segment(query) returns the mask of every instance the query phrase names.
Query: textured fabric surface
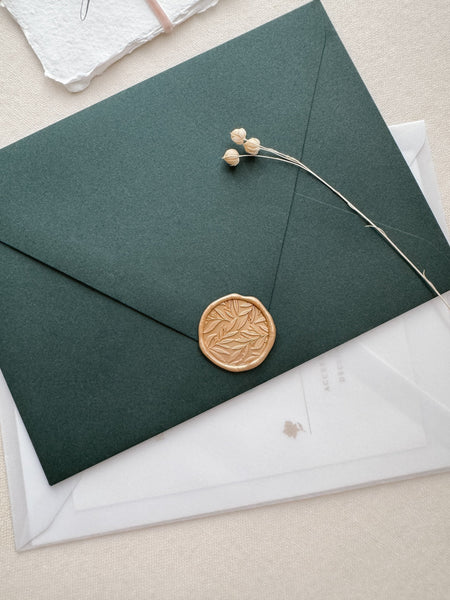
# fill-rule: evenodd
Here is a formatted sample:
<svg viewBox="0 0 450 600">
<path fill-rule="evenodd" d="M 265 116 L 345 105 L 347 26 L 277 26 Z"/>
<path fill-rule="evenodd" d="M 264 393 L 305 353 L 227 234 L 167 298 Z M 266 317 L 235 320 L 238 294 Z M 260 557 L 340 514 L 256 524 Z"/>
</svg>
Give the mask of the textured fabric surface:
<svg viewBox="0 0 450 600">
<path fill-rule="evenodd" d="M 15 552 L 3 458 L 0 459 L 0 596 L 6 600 L 107 599 L 300 599 L 418 599 L 443 600 L 448 597 L 450 549 L 450 474 L 443 474 L 316 498 L 46 548 L 19 555 Z M 450 43 L 447 38 L 450 6 L 446 0 L 414 1 L 324 0 L 324 6 L 388 124 L 425 118 L 448 224 L 450 224 L 450 181 L 446 176 L 450 169 L 450 84 L 447 67 L 450 56 Z M 218 6 L 177 28 L 170 36 L 163 36 L 112 66 L 85 91 L 75 96 L 43 77 L 41 67 L 14 21 L 4 12 L 0 12 L 0 147 L 5 145 L 78 110 L 303 4 L 302 0 L 221 0 Z"/>
</svg>

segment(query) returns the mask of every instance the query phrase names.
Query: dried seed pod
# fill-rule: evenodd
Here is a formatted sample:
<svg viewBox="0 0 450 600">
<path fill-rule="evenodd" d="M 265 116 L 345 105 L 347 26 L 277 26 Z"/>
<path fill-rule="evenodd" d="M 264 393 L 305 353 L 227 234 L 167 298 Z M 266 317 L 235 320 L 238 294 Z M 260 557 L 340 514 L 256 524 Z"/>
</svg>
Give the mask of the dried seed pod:
<svg viewBox="0 0 450 600">
<path fill-rule="evenodd" d="M 228 149 L 222 157 L 228 165 L 233 167 L 238 165 L 240 160 L 239 157 L 239 152 L 235 149 Z"/>
<path fill-rule="evenodd" d="M 244 143 L 246 139 L 246 130 L 242 128 L 235 128 L 231 133 L 231 138 L 233 142 L 239 145 L 245 144 Z"/>
<path fill-rule="evenodd" d="M 249 154 L 253 155 L 257 155 L 259 153 L 261 146 L 260 140 L 256 138 L 249 138 L 244 144 L 245 151 Z"/>
</svg>

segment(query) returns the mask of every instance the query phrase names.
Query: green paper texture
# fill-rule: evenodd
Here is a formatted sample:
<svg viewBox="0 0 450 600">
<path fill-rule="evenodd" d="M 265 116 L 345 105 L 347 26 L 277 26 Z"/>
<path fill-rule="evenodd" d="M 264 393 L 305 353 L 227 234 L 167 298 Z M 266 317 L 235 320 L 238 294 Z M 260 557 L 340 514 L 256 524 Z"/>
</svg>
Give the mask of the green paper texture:
<svg viewBox="0 0 450 600">
<path fill-rule="evenodd" d="M 320 3 L 316 1 L 57 123 L 0 151 L 0 365 L 50 484 L 55 483 L 228 400 L 432 298 L 434 294 L 386 242 L 318 181 L 288 164 L 249 158 L 231 170 L 220 158 L 231 144 L 228 132 L 240 126 L 265 144 L 303 160 L 381 226 L 442 292 L 450 288 L 450 248 L 379 113 Z M 202 355 L 197 344 L 197 324 L 206 305 L 229 293 L 257 296 L 270 311 L 277 326 L 277 340 L 267 360 L 252 372 L 230 373 L 217 368 Z"/>
</svg>

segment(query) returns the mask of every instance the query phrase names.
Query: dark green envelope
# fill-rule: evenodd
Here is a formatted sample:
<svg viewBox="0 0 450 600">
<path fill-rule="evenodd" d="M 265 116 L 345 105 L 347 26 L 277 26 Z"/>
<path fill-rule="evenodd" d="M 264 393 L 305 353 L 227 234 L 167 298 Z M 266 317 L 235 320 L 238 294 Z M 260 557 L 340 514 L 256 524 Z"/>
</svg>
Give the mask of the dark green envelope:
<svg viewBox="0 0 450 600">
<path fill-rule="evenodd" d="M 248 158 L 232 171 L 219 159 L 230 144 L 229 130 L 241 126 L 268 145 L 300 158 L 365 211 L 422 268 L 442 292 L 450 287 L 450 249 L 358 74 L 319 2 L 312 3 L 3 149 L 0 154 L 1 367 L 51 485 L 245 391 L 432 298 L 433 294 L 376 232 L 369 229 L 320 183 L 290 165 Z M 201 355 L 197 342 L 197 325 L 204 308 L 215 299 L 233 292 L 258 297 L 274 316 L 278 336 L 269 358 L 255 370 L 238 374 L 222 371 Z"/>
</svg>

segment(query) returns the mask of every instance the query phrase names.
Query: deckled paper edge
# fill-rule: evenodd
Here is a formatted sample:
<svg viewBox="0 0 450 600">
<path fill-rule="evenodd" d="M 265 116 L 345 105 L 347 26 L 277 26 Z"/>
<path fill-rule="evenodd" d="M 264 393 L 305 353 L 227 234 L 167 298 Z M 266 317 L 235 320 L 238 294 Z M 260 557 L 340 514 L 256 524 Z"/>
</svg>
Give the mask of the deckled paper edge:
<svg viewBox="0 0 450 600">
<path fill-rule="evenodd" d="M 29 31 L 18 15 L 15 14 L 13 9 L 7 6 L 0 0 L 0 6 L 9 12 L 12 17 L 18 24 L 26 38 L 30 46 L 40 61 L 44 71 L 44 76 L 61 84 L 69 91 L 73 93 L 82 91 L 88 87 L 93 78 L 102 74 L 106 69 L 124 56 L 131 53 L 142 45 L 150 41 L 162 33 L 165 33 L 161 25 L 150 31 L 147 35 L 134 40 L 127 44 L 121 51 L 102 63 L 95 66 L 92 70 L 87 73 L 77 75 L 76 78 L 65 80 L 58 76 L 47 70 L 39 51 L 39 45 L 34 38 L 32 32 Z M 216 5 L 219 0 L 206 0 L 203 2 L 199 2 L 179 14 L 173 22 L 174 26 L 178 25 L 196 14 L 199 14 Z"/>
</svg>

